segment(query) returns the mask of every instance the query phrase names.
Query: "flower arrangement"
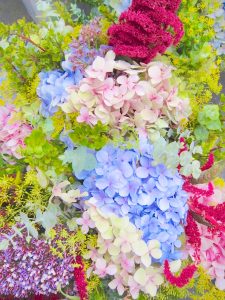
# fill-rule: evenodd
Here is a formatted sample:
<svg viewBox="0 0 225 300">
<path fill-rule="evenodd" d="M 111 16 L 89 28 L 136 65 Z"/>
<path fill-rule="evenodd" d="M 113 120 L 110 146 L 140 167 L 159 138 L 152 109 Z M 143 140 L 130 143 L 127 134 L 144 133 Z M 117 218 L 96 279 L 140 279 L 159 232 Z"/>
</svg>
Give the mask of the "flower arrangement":
<svg viewBox="0 0 225 300">
<path fill-rule="evenodd" d="M 225 95 L 221 93 L 220 76 L 223 66 L 223 9 L 221 1 L 186 0 L 128 1 L 85 0 L 86 13 L 75 3 L 38 0 L 37 7 L 44 18 L 37 24 L 21 20 L 11 25 L 0 24 L 0 65 L 1 69 L 0 112 L 0 299 L 41 300 L 45 299 L 56 300 L 63 299 L 80 300 L 129 299 L 148 300 L 181 299 L 185 298 L 210 300 L 225 299 L 225 276 L 224 195 L 225 183 L 222 176 L 225 167 L 224 134 Z M 219 102 L 213 103 L 213 93 L 219 94 Z"/>
</svg>

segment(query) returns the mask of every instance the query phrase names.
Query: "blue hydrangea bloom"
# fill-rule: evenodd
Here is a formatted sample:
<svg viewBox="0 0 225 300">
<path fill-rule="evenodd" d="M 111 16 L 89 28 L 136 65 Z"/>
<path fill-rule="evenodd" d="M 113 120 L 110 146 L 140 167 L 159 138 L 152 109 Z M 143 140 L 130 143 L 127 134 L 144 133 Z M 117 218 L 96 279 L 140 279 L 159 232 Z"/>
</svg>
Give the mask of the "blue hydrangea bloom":
<svg viewBox="0 0 225 300">
<path fill-rule="evenodd" d="M 224 55 L 225 53 L 225 2 L 221 1 L 221 7 L 215 12 L 210 16 L 215 20 L 214 29 L 215 33 L 215 37 L 213 41 L 212 40 L 212 44 L 217 50 L 217 54 L 220 55 Z"/>
<path fill-rule="evenodd" d="M 60 138 L 59 136 L 60 141 L 64 143 L 68 150 L 73 150 L 75 146 L 72 140 L 69 136 L 69 133 L 72 131 L 68 132 L 63 131 L 62 133 L 61 131 Z"/>
<path fill-rule="evenodd" d="M 66 72 L 59 70 L 53 70 L 55 71 L 43 72 L 39 74 L 41 81 L 37 89 L 37 93 L 40 98 L 42 102 L 40 110 L 41 114 L 46 117 L 52 116 L 58 109 L 58 105 L 63 103 L 66 99 L 67 95 L 66 88 L 70 86 L 78 84 L 83 77 L 79 70 L 75 72 Z"/>
<path fill-rule="evenodd" d="M 111 47 L 106 45 L 102 45 L 97 49 L 93 47 L 90 47 L 87 42 L 85 42 L 78 40 L 74 40 L 72 44 L 70 46 L 70 50 L 65 56 L 65 61 L 62 62 L 62 66 L 65 71 L 73 72 L 74 70 L 78 71 L 78 69 L 81 74 L 85 74 L 85 70 L 87 66 L 91 65 L 97 56 L 101 56 L 103 57 L 107 51 L 111 49 Z"/>
<path fill-rule="evenodd" d="M 148 143 L 142 143 L 142 148 L 140 151 L 134 150 L 125 150 L 108 145 L 95 154 L 97 162 L 95 169 L 89 172 L 82 172 L 83 185 L 82 188 L 88 192 L 90 197 L 89 201 L 98 207 L 105 213 L 113 213 L 120 217 L 128 216 L 131 222 L 139 229 L 143 231 L 143 238 L 146 242 L 152 239 L 158 239 L 161 243 L 163 254 L 162 258 L 177 259 L 180 253 L 175 249 L 181 247 L 181 243 L 179 237 L 183 232 L 183 228 L 180 224 L 185 223 L 188 208 L 187 204 L 188 196 L 186 192 L 182 190 L 183 180 L 176 170 L 172 172 L 163 165 L 154 165 L 152 155 L 153 147 Z"/>
</svg>

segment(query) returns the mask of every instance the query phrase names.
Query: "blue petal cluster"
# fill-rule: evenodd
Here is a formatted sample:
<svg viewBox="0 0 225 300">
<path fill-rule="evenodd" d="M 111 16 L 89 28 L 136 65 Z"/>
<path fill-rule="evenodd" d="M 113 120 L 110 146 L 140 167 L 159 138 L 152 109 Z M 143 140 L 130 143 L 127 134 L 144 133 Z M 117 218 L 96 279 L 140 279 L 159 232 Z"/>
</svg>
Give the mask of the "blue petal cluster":
<svg viewBox="0 0 225 300">
<path fill-rule="evenodd" d="M 214 28 L 215 34 L 215 38 L 212 42 L 212 44 L 217 50 L 217 54 L 220 55 L 224 55 L 225 53 L 225 2 L 221 1 L 221 7 L 213 14 L 211 16 L 215 21 Z"/>
<path fill-rule="evenodd" d="M 58 105 L 63 103 L 66 99 L 67 95 L 66 88 L 75 85 L 79 83 L 79 82 L 83 77 L 78 69 L 76 72 L 66 72 L 59 70 L 52 71 L 46 72 L 41 72 L 39 75 L 41 80 L 39 85 L 37 89 L 37 93 L 40 98 L 42 102 L 40 110 L 41 114 L 45 117 L 52 116 L 58 109 Z"/>
<path fill-rule="evenodd" d="M 83 172 L 80 177 L 83 179 L 83 187 L 89 194 L 91 198 L 89 201 L 98 207 L 105 213 L 113 213 L 120 217 L 128 216 L 130 220 L 139 229 L 143 231 L 143 238 L 146 242 L 152 239 L 157 239 L 162 243 L 163 258 L 177 259 L 179 253 L 174 249 L 182 246 L 179 237 L 183 232 L 181 224 L 185 222 L 188 208 L 187 203 L 188 196 L 186 192 L 182 190 L 183 180 L 176 170 L 174 174 L 161 164 L 154 167 L 152 155 L 153 148 L 151 144 L 144 143 L 140 152 L 136 150 L 125 150 L 108 145 L 96 153 L 97 165 L 95 169 L 90 172 Z"/>
<path fill-rule="evenodd" d="M 93 48 L 95 47 L 90 47 L 86 41 L 83 41 L 81 36 L 79 40 L 74 40 L 72 44 L 70 46 L 70 52 L 66 54 L 66 60 L 62 62 L 62 66 L 64 70 L 69 71 L 79 70 L 80 74 L 85 74 L 85 70 L 87 66 L 91 65 L 97 56 L 99 56 L 103 57 L 106 53 L 107 51 L 111 49 L 111 47 L 106 45 L 100 45 L 99 49 Z"/>
</svg>

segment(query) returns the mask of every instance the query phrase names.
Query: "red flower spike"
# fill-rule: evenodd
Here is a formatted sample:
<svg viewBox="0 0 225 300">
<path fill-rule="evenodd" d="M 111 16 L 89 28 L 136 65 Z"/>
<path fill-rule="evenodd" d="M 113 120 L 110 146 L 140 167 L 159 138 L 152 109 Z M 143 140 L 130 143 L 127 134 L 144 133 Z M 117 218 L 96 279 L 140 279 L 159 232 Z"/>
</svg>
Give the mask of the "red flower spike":
<svg viewBox="0 0 225 300">
<path fill-rule="evenodd" d="M 175 14 L 180 4 L 181 0 L 153 0 L 155 1 L 147 0 L 133 0 L 132 4 L 128 10 L 122 13 L 119 19 L 119 24 L 113 25 L 109 28 L 108 34 L 110 38 L 109 41 L 109 45 L 113 47 L 116 54 L 130 57 L 146 63 L 148 63 L 159 53 L 163 54 L 169 46 L 178 44 L 184 33 L 183 26 L 180 20 Z M 168 29 L 173 28 L 173 34 Z"/>
<path fill-rule="evenodd" d="M 225 203 L 219 204 L 216 206 L 207 206 L 198 202 L 198 197 L 194 197 L 190 199 L 190 201 L 189 206 L 192 211 L 202 217 L 206 222 L 210 223 L 211 226 L 213 230 L 225 232 Z"/>
<path fill-rule="evenodd" d="M 202 166 L 201 171 L 205 171 L 209 169 L 213 166 L 214 162 L 214 157 L 213 153 L 210 153 L 207 161 L 205 164 L 205 165 Z"/>
<path fill-rule="evenodd" d="M 183 143 L 183 147 L 179 150 L 178 156 L 179 155 L 183 152 L 188 151 L 188 148 L 185 140 L 182 136 L 182 138 L 180 138 L 180 143 Z"/>
<path fill-rule="evenodd" d="M 189 180 L 186 180 L 183 185 L 183 190 L 187 191 L 186 192 L 194 194 L 194 195 L 199 197 L 203 196 L 208 197 L 212 196 L 214 193 L 214 188 L 212 183 L 210 182 L 208 185 L 208 189 L 206 190 L 199 188 L 191 184 Z"/>
<path fill-rule="evenodd" d="M 75 282 L 77 287 L 78 293 L 80 297 L 81 300 L 86 300 L 88 299 L 87 286 L 86 277 L 84 269 L 84 265 L 82 259 L 82 258 L 79 254 L 76 258 L 75 263 L 79 265 L 79 267 L 75 267 L 74 270 L 74 274 Z"/>
<path fill-rule="evenodd" d="M 42 295 L 35 295 L 34 298 L 34 300 L 44 300 L 44 296 Z"/>
<path fill-rule="evenodd" d="M 201 239 L 199 230 L 197 225 L 189 210 L 187 217 L 187 224 L 185 227 L 185 233 L 188 239 L 188 242 L 192 245 L 195 250 L 195 257 L 198 262 L 200 259 L 199 255 L 199 251 L 201 246 Z"/>
<path fill-rule="evenodd" d="M 50 300 L 59 300 L 59 297 L 56 295 L 51 295 Z"/>
<path fill-rule="evenodd" d="M 190 279 L 192 279 L 197 269 L 198 268 L 194 265 L 191 265 L 184 268 L 181 273 L 178 277 L 174 276 L 171 271 L 170 268 L 168 260 L 166 260 L 164 264 L 164 274 L 166 278 L 171 284 L 180 288 L 184 286 L 189 283 Z"/>
</svg>

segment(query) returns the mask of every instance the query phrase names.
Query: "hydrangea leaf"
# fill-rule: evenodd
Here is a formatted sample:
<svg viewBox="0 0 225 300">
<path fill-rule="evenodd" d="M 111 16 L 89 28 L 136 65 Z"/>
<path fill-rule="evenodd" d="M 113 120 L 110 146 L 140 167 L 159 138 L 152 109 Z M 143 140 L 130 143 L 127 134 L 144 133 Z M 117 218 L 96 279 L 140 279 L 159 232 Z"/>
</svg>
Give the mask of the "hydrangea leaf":
<svg viewBox="0 0 225 300">
<path fill-rule="evenodd" d="M 82 171 L 89 171 L 94 169 L 97 163 L 95 156 L 85 147 L 79 147 L 75 150 L 68 150 L 59 158 L 63 161 L 64 165 L 66 163 L 72 163 L 72 167 L 75 174 L 76 175 L 78 176 Z"/>
<path fill-rule="evenodd" d="M 209 133 L 209 132 L 205 127 L 201 126 L 197 126 L 194 131 L 195 136 L 197 140 L 202 141 L 206 141 L 208 139 Z"/>
</svg>

